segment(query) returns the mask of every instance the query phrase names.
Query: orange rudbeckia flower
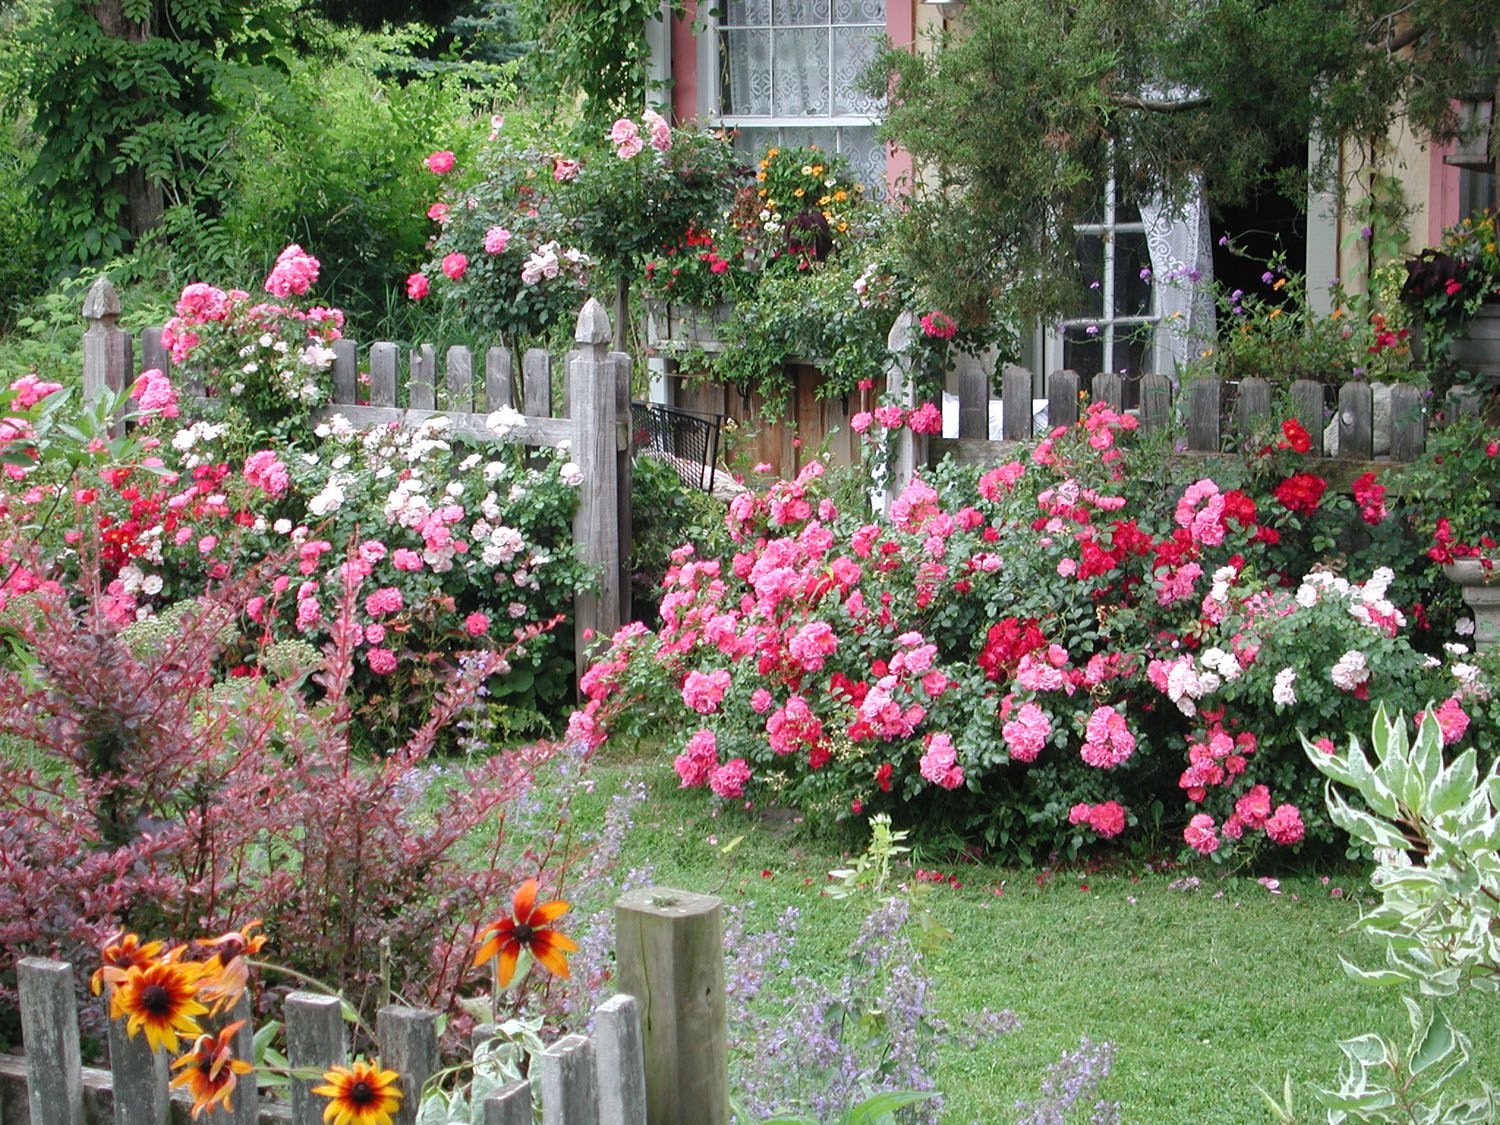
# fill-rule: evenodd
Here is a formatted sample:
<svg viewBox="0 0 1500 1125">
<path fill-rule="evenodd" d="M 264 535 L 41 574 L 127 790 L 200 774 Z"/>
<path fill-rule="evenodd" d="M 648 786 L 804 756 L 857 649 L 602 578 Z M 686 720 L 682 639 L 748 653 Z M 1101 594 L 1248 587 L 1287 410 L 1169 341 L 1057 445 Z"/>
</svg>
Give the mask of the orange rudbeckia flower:
<svg viewBox="0 0 1500 1125">
<path fill-rule="evenodd" d="M 215 950 L 215 954 L 205 964 L 204 980 L 200 985 L 199 997 L 209 1003 L 212 1015 L 233 1007 L 248 986 L 248 964 L 246 958 L 257 954 L 268 941 L 267 935 L 252 933 L 263 924 L 257 920 L 246 923 L 242 931 L 232 931 L 213 939 L 200 939 L 198 944 Z"/>
<path fill-rule="evenodd" d="M 514 975 L 521 950 L 526 949 L 547 971 L 566 979 L 569 973 L 566 953 L 578 951 L 578 945 L 549 925 L 570 910 L 570 904 L 561 900 L 540 904 L 536 902 L 538 887 L 536 879 L 528 879 L 515 893 L 512 905 L 512 916 L 492 922 L 479 933 L 485 939 L 473 960 L 476 966 L 498 956 L 497 977 L 501 987 L 507 986 Z"/>
<path fill-rule="evenodd" d="M 172 1069 L 187 1068 L 170 1083 L 172 1088 L 185 1087 L 193 1098 L 191 1114 L 195 1120 L 203 1111 L 220 1106 L 227 1112 L 232 1112 L 231 1096 L 241 1075 L 250 1073 L 254 1069 L 251 1063 L 233 1056 L 233 1038 L 246 1021 L 237 1021 L 226 1026 L 215 1035 L 200 1035 L 186 1054 L 172 1063 Z"/>
<path fill-rule="evenodd" d="M 370 1064 L 356 1062 L 350 1067 L 335 1067 L 324 1074 L 324 1085 L 312 1088 L 312 1092 L 330 1100 L 322 1116 L 326 1125 L 390 1125 L 404 1095 L 398 1086 L 399 1076 L 395 1071 L 381 1070 L 378 1063 Z"/>
<path fill-rule="evenodd" d="M 203 964 L 175 960 L 178 950 L 174 950 L 163 960 L 131 968 L 115 981 L 111 1001 L 111 1017 L 127 1019 L 127 1034 L 132 1038 L 143 1029 L 153 1051 L 162 1047 L 175 1053 L 179 1046 L 178 1035 L 198 1037 L 203 1031 L 193 1018 L 209 1011 L 197 998 L 197 989 L 204 970 Z"/>
<path fill-rule="evenodd" d="M 90 984 L 94 995 L 100 995 L 106 981 L 113 987 L 117 979 L 122 978 L 130 968 L 150 964 L 160 956 L 165 943 L 158 941 L 142 944 L 135 933 L 121 931 L 107 941 L 101 952 L 103 965 L 93 973 Z"/>
</svg>

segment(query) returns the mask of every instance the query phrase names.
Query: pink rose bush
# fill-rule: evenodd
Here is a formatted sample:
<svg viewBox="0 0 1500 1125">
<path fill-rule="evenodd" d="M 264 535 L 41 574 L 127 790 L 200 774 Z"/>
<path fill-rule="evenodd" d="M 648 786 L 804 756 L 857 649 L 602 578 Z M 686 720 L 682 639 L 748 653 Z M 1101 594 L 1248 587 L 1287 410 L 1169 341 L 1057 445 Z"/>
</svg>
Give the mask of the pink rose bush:
<svg viewBox="0 0 1500 1125">
<path fill-rule="evenodd" d="M 944 464 L 911 481 L 882 517 L 836 504 L 830 474 L 815 460 L 794 478 L 734 498 L 725 521 L 735 549 L 716 559 L 680 547 L 664 580 L 659 630 L 630 625 L 612 640 L 585 681 L 571 730 L 591 744 L 659 722 L 684 786 L 710 788 L 714 770 L 738 761 L 745 771 L 734 798 L 767 796 L 835 816 L 900 807 L 907 818 L 931 815 L 1024 857 L 1130 840 L 1130 810 L 1159 805 L 1181 844 L 1206 856 L 1329 838 L 1316 775 L 1306 766 L 1300 739 L 1360 728 L 1380 703 L 1414 713 L 1424 698 L 1446 700 L 1447 729 L 1462 737 L 1457 709 L 1485 685 L 1417 649 L 1392 571 L 1377 569 L 1361 582 L 1316 567 L 1306 542 L 1363 523 L 1358 504 L 1324 499 L 1318 524 L 1274 501 L 1275 473 L 1221 481 L 1204 477 L 1167 488 L 1134 464 L 1133 419 L 1095 404 L 1074 427 L 1056 429 L 1014 462 L 984 470 Z M 869 443 L 906 419 L 896 407 L 866 428 Z M 1341 661 L 1362 677 L 1332 673 Z"/>
<path fill-rule="evenodd" d="M 225 290 L 199 282 L 184 287 L 175 307 L 175 314 L 163 328 L 162 340 L 181 376 L 197 378 L 209 393 L 240 406 L 256 417 L 287 418 L 326 402 L 330 389 L 328 373 L 334 358 L 332 343 L 341 337 L 344 320 L 341 310 L 314 305 L 305 307 L 292 299 L 305 296 L 317 280 L 320 263 L 299 246 L 291 245 L 283 251 L 262 287 L 280 302 L 255 301 L 244 289 Z M 137 397 L 154 394 L 152 372 L 143 373 L 136 389 Z"/>
</svg>

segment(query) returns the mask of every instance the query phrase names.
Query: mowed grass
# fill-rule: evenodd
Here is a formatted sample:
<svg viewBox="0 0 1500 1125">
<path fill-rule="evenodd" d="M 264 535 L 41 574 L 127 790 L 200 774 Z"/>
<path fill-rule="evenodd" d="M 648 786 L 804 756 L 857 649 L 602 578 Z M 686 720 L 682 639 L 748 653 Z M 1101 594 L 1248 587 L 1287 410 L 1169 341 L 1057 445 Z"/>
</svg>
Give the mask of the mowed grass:
<svg viewBox="0 0 1500 1125">
<path fill-rule="evenodd" d="M 940 1051 L 936 1079 L 946 1098 L 945 1122 L 1013 1122 L 1017 1100 L 1035 1096 L 1046 1067 L 1084 1036 L 1116 1046 L 1115 1064 L 1102 1093 L 1120 1103 L 1123 1121 L 1146 1123 L 1264 1122 L 1271 1119 L 1254 1085 L 1279 1092 L 1284 1077 L 1333 1085 L 1340 1057 L 1334 1041 L 1372 1030 L 1406 1039 L 1405 1013 L 1397 994 L 1356 984 L 1339 967 L 1340 954 L 1366 966 L 1379 962 L 1379 948 L 1363 934 L 1349 931 L 1369 890 L 1362 871 L 1282 877 L 1277 895 L 1250 875 L 1219 876 L 1209 863 L 1160 873 L 1123 862 L 1105 873 L 1021 871 L 918 855 L 917 865 L 958 876 L 962 887 L 938 886 L 925 898 L 934 917 L 954 935 L 927 956 L 939 1015 L 952 1022 L 983 1008 L 1014 1010 L 1022 1028 L 973 1050 L 950 1046 Z M 785 941 L 774 926 L 787 906 L 801 910 L 798 932 L 788 951 L 794 972 L 838 978 L 846 950 L 871 904 L 825 897 L 826 873 L 864 844 L 839 828 L 811 826 L 785 815 L 728 811 L 716 816 L 702 791 L 679 792 L 667 756 L 595 762 L 596 793 L 576 810 L 585 821 L 627 780 L 646 779 L 651 796 L 638 810 L 621 868 L 653 867 L 658 884 L 719 895 L 744 907 L 763 941 Z M 1500 1080 L 1500 996 L 1472 993 L 1446 1005 L 1455 1023 L 1473 1039 L 1475 1074 Z M 1305 1120 L 1322 1120 L 1304 1086 L 1296 1098 Z M 1200 880 L 1197 889 L 1181 889 L 1186 876 Z"/>
</svg>

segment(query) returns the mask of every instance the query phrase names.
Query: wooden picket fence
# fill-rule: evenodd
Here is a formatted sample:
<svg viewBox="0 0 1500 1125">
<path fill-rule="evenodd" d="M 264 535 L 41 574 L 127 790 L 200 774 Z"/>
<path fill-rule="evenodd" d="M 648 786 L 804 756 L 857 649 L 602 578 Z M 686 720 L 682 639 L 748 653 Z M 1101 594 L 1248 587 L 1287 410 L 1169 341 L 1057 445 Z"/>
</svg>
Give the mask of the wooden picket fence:
<svg viewBox="0 0 1500 1125">
<path fill-rule="evenodd" d="M 528 349 L 521 358 L 521 403 L 525 423 L 501 437 L 484 425 L 488 413 L 506 407 L 515 408 L 515 361 L 510 349 L 492 346 L 483 357 L 482 389 L 476 396 L 475 357 L 466 346 L 446 348 L 440 373 L 437 348 L 428 343 L 409 350 L 403 379 L 398 345 L 379 341 L 367 348 L 368 394 L 362 402 L 358 343 L 349 339 L 336 340 L 331 372 L 333 393 L 323 415 L 341 414 L 359 429 L 387 425 L 415 426 L 435 417 L 447 418 L 451 434 L 475 441 L 515 443 L 535 447 L 571 444 L 571 459 L 583 470 L 573 532 L 581 559 L 597 576 L 596 588 L 579 593 L 575 603 L 578 673 L 587 669 L 585 636 L 612 635 L 631 615 L 628 563 L 631 539 L 630 356 L 608 350 L 614 334 L 603 305 L 591 298 L 580 311 L 574 338 L 576 347 L 564 357 L 565 393 L 560 416 L 553 410 L 552 375 L 556 359 L 542 349 Z M 170 375 L 173 366 L 159 326 L 140 331 L 138 367 L 134 338 L 118 326 L 121 306 L 117 291 L 106 277 L 93 284 L 84 302 L 83 385 L 86 398 L 100 388 L 118 391 L 130 385 L 141 371 L 156 368 Z"/>
<path fill-rule="evenodd" d="M 497 1091 L 473 1108 L 472 1125 L 531 1125 L 536 1102 L 544 1125 L 725 1125 L 728 1119 L 727 1041 L 721 901 L 715 897 L 652 887 L 627 894 L 616 903 L 616 983 L 621 991 L 595 1008 L 591 1034 L 565 1036 L 534 1060 L 530 1077 Z M 161 1125 L 183 1119 L 190 1102 L 184 1091 L 169 1091 L 168 1055 L 150 1050 L 143 1035 L 128 1039 L 121 1020 L 109 1020 L 110 1070 L 82 1067 L 76 996 L 82 974 L 69 963 L 25 957 L 17 966 L 24 1055 L 0 1057 L 0 1120 L 11 1125 Z M 381 1066 L 399 1072 L 403 1099 L 394 1125 L 415 1125 L 424 1084 L 441 1069 L 437 1013 L 389 1004 L 377 1014 L 375 1033 Z M 339 997 L 300 991 L 287 995 L 283 1008 L 286 1052 L 291 1069 L 322 1072 L 349 1061 L 347 1025 Z M 258 1088 L 249 1074 L 235 1088 L 232 1113 L 217 1109 L 209 1117 L 233 1125 L 322 1125 L 326 1100 L 311 1091 L 321 1080 L 294 1077 L 280 1093 Z M 253 1024 L 249 996 L 215 1024 L 246 1021 L 236 1035 L 236 1057 L 251 1059 Z M 475 1029 L 475 1045 L 490 1039 L 492 1028 Z"/>
<path fill-rule="evenodd" d="M 1291 414 L 1301 422 L 1313 442 L 1310 456 L 1320 462 L 1316 467 L 1336 483 L 1349 481 L 1366 471 L 1416 459 L 1424 450 L 1426 430 L 1423 388 L 1399 383 L 1389 388 L 1389 408 L 1377 422 L 1374 386 L 1357 380 L 1341 384 L 1331 425 L 1325 409 L 1325 385 L 1301 379 L 1290 386 Z M 1001 401 L 1001 438 L 990 440 L 990 374 L 976 357 L 960 355 L 949 382 L 958 400 L 958 437 L 952 440 L 897 430 L 892 465 L 893 491 L 899 491 L 917 469 L 950 454 L 961 463 L 989 463 L 1015 456 L 1013 443 L 1034 440 L 1034 375 L 1024 367 L 1006 364 L 997 375 Z M 1271 383 L 1259 378 L 1244 379 L 1232 390 L 1218 377 L 1196 377 L 1177 393 L 1169 376 L 1150 373 L 1139 378 L 1137 413 L 1144 432 L 1180 432 L 1179 450 L 1188 455 L 1213 455 L 1278 425 L 1286 416 L 1273 413 L 1275 397 Z M 1125 408 L 1126 379 L 1114 373 L 1095 374 L 1087 388 L 1077 372 L 1054 371 L 1045 379 L 1046 428 L 1076 424 L 1080 417 L 1080 392 L 1087 389 L 1090 401 L 1107 403 L 1117 410 Z M 916 330 L 916 316 L 905 312 L 891 329 L 889 344 L 894 357 L 887 374 L 887 391 L 908 409 L 920 405 L 910 373 L 909 344 Z M 1324 442 L 1336 430 L 1336 441 Z"/>
</svg>

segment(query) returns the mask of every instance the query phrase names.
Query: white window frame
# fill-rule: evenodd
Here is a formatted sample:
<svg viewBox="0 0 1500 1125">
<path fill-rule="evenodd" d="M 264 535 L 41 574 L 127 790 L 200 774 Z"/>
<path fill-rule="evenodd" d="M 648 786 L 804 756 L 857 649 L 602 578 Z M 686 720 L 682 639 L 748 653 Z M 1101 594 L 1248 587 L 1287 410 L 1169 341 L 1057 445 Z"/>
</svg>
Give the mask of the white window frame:
<svg viewBox="0 0 1500 1125">
<path fill-rule="evenodd" d="M 879 125 L 883 119 L 880 114 L 764 115 L 723 113 L 721 99 L 722 89 L 720 37 L 721 30 L 761 30 L 761 25 L 727 24 L 717 10 L 707 17 L 705 30 L 697 38 L 699 115 L 707 121 L 725 128 L 788 129 L 826 131 L 835 142 L 821 147 L 837 153 L 837 130 L 841 128 L 868 128 Z M 874 34 L 885 35 L 887 24 L 833 24 L 829 17 L 829 75 L 833 74 L 833 41 L 832 28 L 868 26 Z M 775 54 L 771 54 L 772 94 L 774 107 Z M 867 186 L 883 193 L 884 182 Z M 780 26 L 773 22 L 763 26 L 769 32 Z M 890 3 L 905 0 L 885 0 L 887 19 Z M 831 110 L 834 98 L 830 87 L 829 104 Z M 819 27 L 824 25 L 812 24 L 795 26 Z"/>
<path fill-rule="evenodd" d="M 1147 314 L 1115 316 L 1116 234 L 1146 233 L 1144 220 L 1117 222 L 1117 184 L 1111 176 L 1106 185 L 1102 222 L 1075 224 L 1074 230 L 1077 235 L 1099 237 L 1102 244 L 1102 259 L 1100 285 L 1102 292 L 1101 317 L 1067 317 L 1054 329 L 1044 333 L 1042 345 L 1043 371 L 1056 371 L 1064 368 L 1065 334 L 1069 328 L 1082 328 L 1097 325 L 1100 332 L 1093 338 L 1102 342 L 1104 361 L 1100 372 L 1118 372 L 1120 368 L 1115 361 L 1115 343 L 1119 327 L 1129 331 L 1146 324 L 1158 330 L 1161 323 L 1159 284 L 1153 273 L 1150 283 L 1150 310 Z M 1148 363 L 1154 368 L 1160 367 L 1162 345 L 1159 330 L 1153 338 L 1153 346 L 1147 349 Z M 1134 371 L 1133 376 L 1144 372 Z"/>
</svg>

